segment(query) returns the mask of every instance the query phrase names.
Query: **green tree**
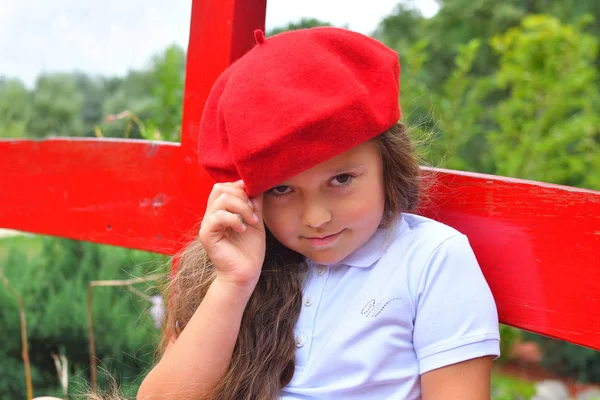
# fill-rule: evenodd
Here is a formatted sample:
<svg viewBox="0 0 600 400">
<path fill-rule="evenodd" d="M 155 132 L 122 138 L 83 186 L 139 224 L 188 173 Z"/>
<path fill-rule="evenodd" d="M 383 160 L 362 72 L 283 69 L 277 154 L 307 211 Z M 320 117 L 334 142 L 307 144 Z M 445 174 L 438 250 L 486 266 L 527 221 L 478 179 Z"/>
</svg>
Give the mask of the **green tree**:
<svg viewBox="0 0 600 400">
<path fill-rule="evenodd" d="M 31 94 L 26 88 L 22 82 L 16 79 L 12 79 L 0 78 L 0 138 L 22 138 L 26 136 L 26 126 L 31 114 L 32 104 L 32 99 Z"/>
<path fill-rule="evenodd" d="M 181 135 L 182 109 L 183 99 L 186 55 L 184 50 L 177 46 L 173 45 L 165 50 L 163 54 L 153 57 L 150 73 L 154 83 L 151 89 L 151 93 L 154 100 L 152 107 L 152 112 L 149 122 L 149 129 L 157 129 L 162 139 L 173 141 L 178 141 Z"/>
<path fill-rule="evenodd" d="M 108 82 L 108 95 L 103 105 L 104 116 L 115 115 L 128 111 L 125 115 L 134 115 L 140 120 L 144 127 L 133 124 L 131 118 L 126 118 L 102 124 L 101 129 L 104 136 L 115 137 L 121 137 L 125 134 L 130 137 L 176 141 L 180 138 L 186 57 L 185 52 L 179 46 L 171 46 L 162 53 L 153 57 L 149 66 L 143 70 L 130 72 L 124 79 L 113 79 Z"/>
<path fill-rule="evenodd" d="M 436 167 L 483 172 L 490 172 L 491 167 L 485 164 L 485 159 L 480 156 L 486 149 L 485 136 L 486 130 L 490 128 L 490 124 L 486 117 L 485 99 L 490 90 L 489 79 L 475 78 L 470 74 L 482 42 L 476 39 L 458 48 L 458 52 L 453 62 L 451 73 L 442 86 L 433 90 L 429 90 L 426 83 L 424 68 L 428 57 L 426 41 L 419 41 L 404 51 L 406 61 L 402 68 L 400 100 L 403 118 L 417 139 L 425 144 L 421 148 L 427 163 Z"/>
<path fill-rule="evenodd" d="M 493 77 L 496 87 L 509 95 L 499 102 L 493 113 L 497 128 L 488 133 L 489 155 L 496 166 L 496 174 L 571 185 L 600 187 L 596 174 L 589 173 L 600 168 L 600 154 L 596 149 L 600 128 L 600 95 L 597 84 L 598 75 L 594 65 L 598 48 L 598 39 L 582 32 L 580 25 L 562 25 L 556 18 L 543 15 L 526 17 L 520 26 L 493 38 L 490 44 L 500 57 L 500 68 Z"/>
<path fill-rule="evenodd" d="M 447 0 L 440 2 L 441 6 L 437 14 L 426 22 L 424 38 L 430 43 L 430 61 L 426 67 L 430 72 L 431 78 L 430 85 L 441 86 L 448 77 L 453 65 L 454 59 L 458 53 L 458 46 L 463 45 L 474 39 L 480 40 L 482 45 L 477 57 L 474 61 L 473 72 L 478 75 L 487 75 L 495 69 L 497 64 L 496 58 L 488 44 L 488 40 L 495 35 L 517 25 L 526 14 L 526 10 L 522 6 L 523 0 Z"/>
<path fill-rule="evenodd" d="M 332 26 L 329 22 L 322 21 L 314 18 L 303 18 L 297 22 L 292 22 L 285 26 L 275 28 L 267 32 L 267 36 L 271 36 L 285 31 L 287 31 L 310 28 L 322 26 Z"/>
<path fill-rule="evenodd" d="M 72 76 L 78 90 L 82 94 L 81 117 L 83 128 L 82 135 L 88 137 L 94 136 L 94 127 L 104 119 L 103 110 L 103 104 L 107 95 L 107 80 L 99 77 L 91 77 L 83 73 L 74 73 Z"/>
<path fill-rule="evenodd" d="M 26 126 L 26 133 L 28 137 L 39 138 L 50 136 L 68 136 L 75 137 L 84 135 L 81 114 L 83 97 L 72 76 L 65 74 L 53 74 L 38 76 L 33 96 L 32 114 Z"/>
<path fill-rule="evenodd" d="M 125 78 L 113 78 L 110 82 L 110 89 L 102 107 L 103 115 L 106 117 L 128 111 L 142 120 L 147 120 L 151 118 L 154 100 L 151 95 L 151 89 L 153 85 L 150 73 L 146 70 L 140 71 L 130 71 Z M 125 120 L 119 120 L 108 123 L 104 120 L 100 127 L 103 135 L 109 137 L 122 137 L 126 134 L 128 137 L 137 138 L 142 138 L 138 127 L 132 125 L 128 127 L 129 122 Z"/>
<path fill-rule="evenodd" d="M 166 273 L 168 265 L 164 256 L 145 252 L 59 238 L 36 236 L 30 237 L 0 238 L 0 248 L 7 249 L 6 254 L 0 256 L 0 262 L 12 287 L 22 297 L 26 313 L 30 360 L 35 395 L 60 395 L 55 367 L 50 354 L 63 354 L 69 359 L 70 395 L 86 389 L 83 385 L 89 379 L 88 314 L 87 307 L 88 285 L 91 280 L 111 280 L 145 276 L 154 272 Z M 133 392 L 151 365 L 160 333 L 148 311 L 151 303 L 128 291 L 126 287 L 96 287 L 94 291 L 93 313 L 98 363 L 98 383 L 100 388 L 108 389 L 108 374 L 114 376 L 121 384 L 122 389 Z M 21 353 L 19 310 L 15 298 L 0 284 L 0 367 L 0 399 L 20 399 L 25 397 L 25 383 Z M 157 292 L 146 285 L 138 284 L 136 288 L 150 295 Z"/>
<path fill-rule="evenodd" d="M 396 49 L 402 54 L 402 50 L 411 46 L 416 42 L 423 39 L 426 20 L 418 9 L 412 4 L 398 3 L 390 15 L 386 16 L 378 25 L 372 36 Z"/>
<path fill-rule="evenodd" d="M 498 67 L 498 58 L 488 41 L 494 36 L 505 32 L 510 28 L 518 26 L 526 16 L 541 13 L 553 16 L 566 24 L 573 24 L 585 15 L 600 16 L 600 2 L 593 0 L 570 1 L 564 0 L 438 0 L 440 9 L 432 18 L 420 20 L 416 11 L 409 1 L 403 0 L 393 13 L 384 19 L 375 34 L 389 45 L 396 46 L 402 56 L 401 49 L 407 41 L 426 40 L 428 44 L 428 62 L 424 66 L 427 72 L 428 87 L 434 89 L 443 85 L 453 67 L 454 60 L 458 53 L 459 46 L 464 45 L 475 38 L 481 42 L 481 48 L 473 64 L 473 73 L 479 76 L 489 75 Z M 600 18 L 587 27 L 587 32 L 600 37 Z M 596 57 L 596 67 L 600 67 L 600 58 Z M 402 42 L 402 47 L 397 45 Z"/>
</svg>

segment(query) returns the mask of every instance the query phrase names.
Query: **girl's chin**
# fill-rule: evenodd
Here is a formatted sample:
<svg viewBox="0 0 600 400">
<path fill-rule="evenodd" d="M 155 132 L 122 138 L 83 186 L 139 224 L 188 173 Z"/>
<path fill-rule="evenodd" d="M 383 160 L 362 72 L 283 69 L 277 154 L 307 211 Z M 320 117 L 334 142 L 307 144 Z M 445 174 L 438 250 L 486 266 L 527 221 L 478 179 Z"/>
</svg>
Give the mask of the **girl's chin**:
<svg viewBox="0 0 600 400">
<path fill-rule="evenodd" d="M 338 263 L 346 258 L 347 254 L 341 254 L 336 251 L 329 250 L 327 251 L 317 251 L 307 252 L 304 256 L 314 262 L 320 265 L 333 265 Z"/>
</svg>

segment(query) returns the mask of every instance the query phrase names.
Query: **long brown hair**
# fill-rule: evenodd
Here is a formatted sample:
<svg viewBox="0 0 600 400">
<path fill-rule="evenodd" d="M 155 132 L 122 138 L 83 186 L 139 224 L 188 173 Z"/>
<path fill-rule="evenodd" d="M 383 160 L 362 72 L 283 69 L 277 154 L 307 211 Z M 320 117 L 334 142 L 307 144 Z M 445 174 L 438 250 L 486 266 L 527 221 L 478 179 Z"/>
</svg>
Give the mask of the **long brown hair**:
<svg viewBox="0 0 600 400">
<path fill-rule="evenodd" d="M 301 309 L 302 284 L 304 274 L 307 269 L 303 256 L 284 247 L 267 230 L 267 250 L 260 278 L 244 312 L 240 330 L 228 370 L 216 387 L 204 398 L 223 400 L 271 400 L 277 398 L 281 389 L 291 381 L 295 366 L 294 360 L 295 350 L 293 331 Z M 382 156 L 385 191 L 384 225 L 390 225 L 400 213 L 415 210 L 418 204 L 421 190 L 419 165 L 410 139 L 403 124 L 399 123 L 374 139 Z M 163 350 L 166 341 L 175 339 L 181 333 L 205 295 L 216 276 L 216 271 L 199 240 L 195 240 L 178 255 L 178 270 L 171 282 L 169 312 L 165 327 Z"/>
</svg>

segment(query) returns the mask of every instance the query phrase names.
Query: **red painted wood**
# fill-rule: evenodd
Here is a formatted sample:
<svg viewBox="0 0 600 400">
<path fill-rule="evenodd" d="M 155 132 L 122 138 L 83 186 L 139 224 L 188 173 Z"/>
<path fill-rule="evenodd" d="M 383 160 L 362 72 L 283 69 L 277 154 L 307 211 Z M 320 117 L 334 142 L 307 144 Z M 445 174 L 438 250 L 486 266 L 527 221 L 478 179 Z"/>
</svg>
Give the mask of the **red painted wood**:
<svg viewBox="0 0 600 400">
<path fill-rule="evenodd" d="M 180 247 L 188 233 L 195 234 L 194 229 L 204 212 L 205 200 L 212 184 L 207 176 L 195 163 L 197 153 L 194 137 L 209 88 L 222 70 L 252 45 L 252 30 L 264 25 L 265 0 L 229 1 L 194 0 L 186 83 L 182 145 L 140 141 L 55 139 L 43 141 L 0 141 L 0 226 L 171 254 Z M 456 227 L 468 235 L 497 301 L 501 319 L 505 323 L 600 350 L 600 316 L 598 312 L 600 229 L 600 193 L 596 192 L 499 177 L 453 171 L 436 170 L 438 183 L 430 194 L 431 203 L 423 212 L 427 215 Z"/>
<path fill-rule="evenodd" d="M 437 174 L 437 183 L 431 190 L 433 204 L 423 213 L 457 228 L 468 236 L 496 299 L 501 320 L 510 325 L 600 350 L 600 192 L 494 176 L 439 170 Z"/>
<path fill-rule="evenodd" d="M 197 158 L 197 135 L 204 106 L 210 90 L 219 75 L 232 63 L 254 46 L 253 30 L 265 28 L 266 0 L 231 0 L 225 1 L 203 0 L 193 0 L 192 15 L 190 27 L 190 38 L 187 54 L 186 77 L 183 114 L 182 146 L 186 155 L 186 162 L 193 164 Z"/>
<path fill-rule="evenodd" d="M 181 246 L 182 241 L 204 211 L 201 200 L 197 210 L 181 207 L 181 149 L 179 144 L 124 140 L 70 139 L 50 139 L 41 141 L 19 140 L 0 140 L 0 227 L 65 237 L 171 254 Z M 202 187 L 210 186 L 207 176 L 198 175 L 195 182 Z M 201 189 L 197 195 L 204 195 Z"/>
</svg>

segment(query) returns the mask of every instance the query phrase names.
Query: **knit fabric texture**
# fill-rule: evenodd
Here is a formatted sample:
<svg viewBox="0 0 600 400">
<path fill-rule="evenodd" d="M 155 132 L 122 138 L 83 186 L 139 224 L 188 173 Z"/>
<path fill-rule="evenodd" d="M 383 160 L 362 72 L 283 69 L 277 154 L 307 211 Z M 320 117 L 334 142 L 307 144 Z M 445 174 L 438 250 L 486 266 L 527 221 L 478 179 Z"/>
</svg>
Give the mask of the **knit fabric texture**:
<svg viewBox="0 0 600 400">
<path fill-rule="evenodd" d="M 286 32 L 266 38 L 259 32 L 255 33 L 257 44 L 246 54 L 228 67 L 219 77 L 211 90 L 204 109 L 199 131 L 199 162 L 216 182 L 232 182 L 243 178 L 249 196 L 255 196 L 302 172 L 381 134 L 395 124 L 400 118 L 399 97 L 399 81 L 400 67 L 397 53 L 378 41 L 367 36 L 344 29 L 329 27 L 320 27 Z"/>
</svg>

